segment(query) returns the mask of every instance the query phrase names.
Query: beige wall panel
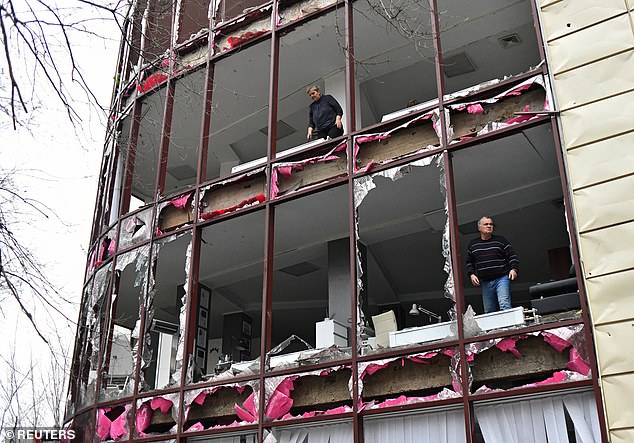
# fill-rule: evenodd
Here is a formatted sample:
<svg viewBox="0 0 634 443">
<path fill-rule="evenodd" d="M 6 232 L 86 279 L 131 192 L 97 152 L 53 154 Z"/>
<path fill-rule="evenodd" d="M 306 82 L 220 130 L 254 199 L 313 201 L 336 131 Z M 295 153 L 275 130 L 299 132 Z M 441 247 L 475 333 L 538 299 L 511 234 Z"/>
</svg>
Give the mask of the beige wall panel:
<svg viewBox="0 0 634 443">
<path fill-rule="evenodd" d="M 634 269 L 617 273 L 586 280 L 587 297 L 594 325 L 608 322 L 619 321 L 634 318 L 634 297 L 632 293 L 634 286 Z"/>
<path fill-rule="evenodd" d="M 634 76 L 632 72 L 634 68 L 634 49 L 627 52 L 610 57 L 555 76 L 554 87 L 560 111 L 573 107 L 578 106 L 610 96 L 634 89 Z"/>
<path fill-rule="evenodd" d="M 634 374 L 626 374 L 622 375 L 603 377 L 602 383 L 607 415 L 610 429 L 621 428 L 634 427 L 634 408 L 632 404 L 634 397 Z"/>
<path fill-rule="evenodd" d="M 634 131 L 615 137 L 611 138 L 575 149 L 566 152 L 569 179 L 571 186 L 575 189 L 634 172 Z"/>
<path fill-rule="evenodd" d="M 622 430 L 613 431 L 610 433 L 611 443 L 630 443 L 634 442 L 634 429 L 624 429 Z"/>
<path fill-rule="evenodd" d="M 603 376 L 631 372 L 634 370 L 634 355 L 632 352 L 632 343 L 634 343 L 634 320 L 631 320 L 623 322 L 600 326 L 595 327 L 595 337 L 597 352 L 599 359 L 599 366 L 600 372 Z"/>
<path fill-rule="evenodd" d="M 627 176 L 573 192 L 579 232 L 599 228 L 610 225 L 634 220 L 634 176 Z"/>
<path fill-rule="evenodd" d="M 634 128 L 634 91 L 566 111 L 561 113 L 561 122 L 566 149 L 606 138 L 616 134 L 628 132 Z"/>
<path fill-rule="evenodd" d="M 584 270 L 587 278 L 634 267 L 634 222 L 632 222 L 579 235 L 580 237 L 581 254 L 584 264 Z"/>
<path fill-rule="evenodd" d="M 563 0 L 538 0 L 538 5 L 543 8 L 559 2 Z"/>
<path fill-rule="evenodd" d="M 634 38 L 627 13 L 610 20 L 556 40 L 547 43 L 547 49 L 550 54 L 552 72 L 556 74 L 561 72 L 634 47 Z"/>
<path fill-rule="evenodd" d="M 541 22 L 545 31 L 546 40 L 557 38 L 604 20 L 619 14 L 627 12 L 627 7 L 623 0 L 602 0 L 600 3 L 595 0 L 566 0 L 551 4 L 549 7 L 542 7 L 542 18 Z"/>
</svg>

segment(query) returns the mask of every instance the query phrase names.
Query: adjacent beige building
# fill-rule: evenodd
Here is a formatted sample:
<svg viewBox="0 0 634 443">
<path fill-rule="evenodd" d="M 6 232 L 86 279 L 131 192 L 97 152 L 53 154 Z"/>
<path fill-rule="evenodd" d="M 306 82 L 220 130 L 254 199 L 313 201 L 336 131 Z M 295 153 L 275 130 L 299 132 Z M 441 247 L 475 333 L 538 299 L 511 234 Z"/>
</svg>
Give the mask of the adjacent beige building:
<svg viewBox="0 0 634 443">
<path fill-rule="evenodd" d="M 539 13 L 557 106 L 560 112 L 560 124 L 573 203 L 572 209 L 578 229 L 579 247 L 593 327 L 602 390 L 611 441 L 617 443 L 634 441 L 634 409 L 631 402 L 634 397 L 634 298 L 632 292 L 634 280 L 634 2 L 628 0 L 588 1 L 563 1 L 539 1 Z"/>
</svg>

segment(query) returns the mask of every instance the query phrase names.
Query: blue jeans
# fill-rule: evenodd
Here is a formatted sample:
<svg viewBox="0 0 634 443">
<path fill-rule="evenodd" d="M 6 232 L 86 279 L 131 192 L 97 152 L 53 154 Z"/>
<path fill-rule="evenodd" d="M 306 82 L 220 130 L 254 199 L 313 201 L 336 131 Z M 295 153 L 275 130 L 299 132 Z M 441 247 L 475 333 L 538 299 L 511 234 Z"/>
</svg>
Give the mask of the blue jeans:
<svg viewBox="0 0 634 443">
<path fill-rule="evenodd" d="M 481 281 L 483 304 L 485 313 L 494 312 L 500 310 L 507 310 L 512 308 L 511 304 L 510 285 L 510 281 L 508 275 L 504 275 L 495 279 L 487 281 Z"/>
</svg>

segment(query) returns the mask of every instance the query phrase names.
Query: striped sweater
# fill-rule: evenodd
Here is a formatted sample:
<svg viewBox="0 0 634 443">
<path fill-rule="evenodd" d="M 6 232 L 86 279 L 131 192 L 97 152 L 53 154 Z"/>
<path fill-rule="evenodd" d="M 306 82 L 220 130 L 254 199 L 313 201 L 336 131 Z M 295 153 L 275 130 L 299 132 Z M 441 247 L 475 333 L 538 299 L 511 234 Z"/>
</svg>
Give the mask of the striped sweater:
<svg viewBox="0 0 634 443">
<path fill-rule="evenodd" d="M 506 274 L 513 268 L 519 273 L 519 260 L 512 247 L 508 241 L 502 236 L 497 235 L 493 235 L 489 240 L 483 240 L 479 237 L 470 241 L 468 246 L 466 263 L 468 276 L 474 274 L 481 280 L 486 281 L 494 279 Z"/>
</svg>

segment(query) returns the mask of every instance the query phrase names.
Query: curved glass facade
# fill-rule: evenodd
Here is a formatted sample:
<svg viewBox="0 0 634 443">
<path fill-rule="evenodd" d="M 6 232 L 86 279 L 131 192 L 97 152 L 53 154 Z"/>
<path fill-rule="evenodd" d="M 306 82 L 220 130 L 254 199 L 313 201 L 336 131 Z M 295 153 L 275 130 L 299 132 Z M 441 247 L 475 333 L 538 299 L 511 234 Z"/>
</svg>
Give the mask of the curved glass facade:
<svg viewBox="0 0 634 443">
<path fill-rule="evenodd" d="M 469 5 L 453 0 L 434 0 L 428 3 L 318 0 L 255 2 L 138 0 L 130 16 L 120 58 L 100 182 L 69 393 L 66 424 L 96 441 L 315 442 L 407 441 L 406 428 L 429 436 L 427 441 L 488 442 L 499 428 L 492 404 L 514 400 L 541 412 L 571 436 L 582 427 L 573 410 L 580 403 L 588 412 L 586 425 L 599 430 L 594 355 L 569 209 L 568 190 L 546 66 L 530 0 Z M 485 313 L 481 288 L 473 285 L 465 263 L 482 217 L 494 218 L 496 232 L 507 238 L 519 259 L 519 272 L 510 289 L 512 309 Z M 311 100 L 306 91 L 317 86 L 323 102 L 335 101 L 342 107 L 342 135 L 307 140 Z"/>
</svg>

